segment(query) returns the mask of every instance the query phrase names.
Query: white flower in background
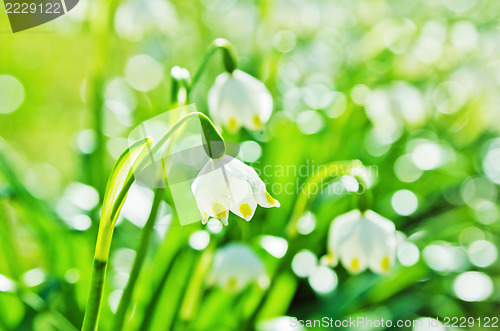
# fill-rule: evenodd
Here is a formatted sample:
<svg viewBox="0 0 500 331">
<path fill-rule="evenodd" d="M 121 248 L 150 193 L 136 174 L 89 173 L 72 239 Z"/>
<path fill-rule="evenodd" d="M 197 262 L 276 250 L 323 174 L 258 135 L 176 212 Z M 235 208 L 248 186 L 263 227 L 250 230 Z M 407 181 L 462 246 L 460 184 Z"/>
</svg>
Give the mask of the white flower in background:
<svg viewBox="0 0 500 331">
<path fill-rule="evenodd" d="M 363 213 L 358 210 L 353 210 L 334 219 L 330 227 L 328 238 L 328 254 L 322 258 L 322 262 L 331 266 L 336 266 L 339 259 L 348 271 L 355 274 L 363 271 L 368 268 L 377 273 L 383 273 L 389 271 L 393 265 L 395 260 L 397 241 L 397 237 L 394 223 L 389 220 L 370 210 L 368 210 Z"/>
<path fill-rule="evenodd" d="M 192 185 L 192 191 L 195 197 L 204 225 L 210 217 L 218 218 L 224 225 L 228 224 L 227 219 L 230 211 L 244 219 L 250 221 L 254 214 L 257 204 L 267 208 L 280 206 L 279 202 L 272 197 L 267 191 L 264 183 L 253 168 L 230 156 L 226 155 L 219 159 L 210 159 L 200 172 Z"/>
<path fill-rule="evenodd" d="M 241 243 L 230 243 L 219 249 L 216 252 L 211 272 L 209 275 L 209 283 L 214 284 L 228 291 L 234 292 L 242 290 L 249 284 L 254 283 L 263 288 L 267 287 L 269 283 L 269 279 L 264 265 L 262 261 L 248 245 Z"/>
<path fill-rule="evenodd" d="M 240 70 L 235 69 L 232 73 L 224 72 L 217 77 L 215 83 L 210 89 L 208 95 L 208 104 L 211 115 L 217 123 L 223 124 L 231 131 L 235 131 L 243 126 L 251 130 L 260 130 L 269 119 L 271 115 L 273 107 L 273 102 L 271 94 L 262 82 L 250 75 Z"/>
</svg>

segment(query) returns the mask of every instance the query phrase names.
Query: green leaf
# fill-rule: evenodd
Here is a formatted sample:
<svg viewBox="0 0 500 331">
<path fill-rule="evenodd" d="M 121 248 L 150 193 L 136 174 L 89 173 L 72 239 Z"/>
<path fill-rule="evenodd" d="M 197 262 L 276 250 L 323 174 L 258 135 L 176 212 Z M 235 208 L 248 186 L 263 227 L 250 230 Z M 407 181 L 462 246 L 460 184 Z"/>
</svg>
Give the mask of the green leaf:
<svg viewBox="0 0 500 331">
<path fill-rule="evenodd" d="M 208 117 L 207 117 L 200 113 L 199 117 L 202 128 L 202 140 L 205 151 L 210 158 L 214 159 L 218 159 L 224 156 L 225 152 L 225 143 L 222 137 Z"/>
<path fill-rule="evenodd" d="M 134 180 L 134 171 L 139 171 L 144 167 L 145 161 L 154 140 L 148 137 L 139 140 L 127 148 L 119 157 L 112 171 L 108 181 L 104 197 L 98 239 L 96 246 L 96 259 L 106 261 L 109 250 L 109 247 L 114 226 L 127 195 L 128 191 Z"/>
</svg>

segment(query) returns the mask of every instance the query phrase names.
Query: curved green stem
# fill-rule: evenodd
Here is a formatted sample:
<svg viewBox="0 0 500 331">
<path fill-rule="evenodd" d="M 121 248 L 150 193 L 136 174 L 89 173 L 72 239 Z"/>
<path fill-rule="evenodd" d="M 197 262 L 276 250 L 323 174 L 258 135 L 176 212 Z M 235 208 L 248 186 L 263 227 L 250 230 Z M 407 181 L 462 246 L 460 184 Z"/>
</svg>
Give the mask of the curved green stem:
<svg viewBox="0 0 500 331">
<path fill-rule="evenodd" d="M 211 267 L 215 248 L 215 244 L 211 244 L 203 252 L 189 281 L 185 296 L 182 299 L 182 304 L 179 313 L 180 320 L 184 321 L 187 324 L 194 318 L 199 307 L 202 295 L 204 291 L 204 284 L 206 275 Z"/>
<path fill-rule="evenodd" d="M 87 308 L 85 312 L 83 330 L 95 330 L 98 322 L 105 272 L 106 262 L 108 258 L 114 226 L 131 185 L 135 179 L 132 173 L 140 171 L 153 161 L 153 157 L 177 130 L 189 119 L 198 118 L 201 123 L 205 150 L 210 158 L 221 158 L 225 152 L 224 141 L 208 117 L 201 113 L 194 112 L 186 115 L 170 128 L 164 136 L 148 151 L 150 158 L 145 157 L 145 147 L 149 148 L 150 138 L 141 139 L 135 143 L 120 156 L 116 163 L 109 180 L 103 205 L 95 255 L 91 289 Z"/>
<path fill-rule="evenodd" d="M 290 264 L 294 255 L 298 248 L 293 239 L 297 234 L 296 226 L 299 219 L 304 213 L 314 197 L 319 193 L 319 189 L 329 180 L 351 174 L 353 169 L 362 167 L 362 162 L 356 159 L 351 161 L 343 161 L 330 163 L 324 166 L 314 175 L 307 179 L 296 200 L 287 229 L 288 241 L 290 245 L 286 255 L 279 263 L 267 291 L 263 294 L 257 305 L 249 319 L 247 324 L 248 330 L 252 329 L 260 312 L 264 306 L 268 298 L 272 288 L 275 286 L 276 280 L 285 270 L 286 266 Z"/>
<path fill-rule="evenodd" d="M 85 313 L 85 315 L 82 327 L 82 331 L 94 331 L 96 330 L 99 317 L 103 289 L 107 262 L 96 259 L 94 259 L 94 265 L 92 273 L 91 289 Z"/>
<path fill-rule="evenodd" d="M 121 330 L 124 324 L 127 310 L 130 304 L 133 292 L 141 269 L 145 259 L 151 236 L 153 232 L 155 222 L 156 222 L 159 210 L 160 204 L 163 198 L 165 190 L 164 188 L 157 188 L 155 192 L 154 198 L 150 214 L 146 223 L 141 233 L 141 236 L 135 259 L 132 267 L 128 281 L 121 298 L 115 317 L 115 322 L 113 330 Z"/>
<path fill-rule="evenodd" d="M 193 112 L 184 116 L 176 122 L 158 142 L 158 143 L 154 145 L 151 151 L 154 156 L 159 150 L 172 135 L 178 129 L 189 120 L 195 118 L 199 118 L 202 128 L 202 133 L 203 145 L 208 156 L 213 159 L 217 159 L 223 156 L 225 152 L 225 145 L 222 137 L 208 117 L 202 113 L 198 112 Z"/>
<path fill-rule="evenodd" d="M 171 70 L 170 74 L 171 78 L 171 97 L 170 99 L 171 105 L 184 105 L 189 103 L 189 95 L 188 91 L 190 86 L 190 75 L 188 70 L 184 68 L 178 66 L 174 66 Z M 181 92 L 184 92 L 184 95 L 181 95 Z M 182 101 L 181 97 L 184 99 Z"/>
<path fill-rule="evenodd" d="M 166 283 L 167 279 L 171 272 L 176 261 L 182 253 L 180 248 L 175 251 L 171 259 L 167 265 L 158 283 L 155 287 L 153 294 L 147 305 L 142 321 L 140 324 L 139 330 L 148 330 L 153 319 L 156 307 Z"/>
<path fill-rule="evenodd" d="M 357 192 L 356 207 L 362 212 L 372 208 L 373 202 L 373 195 L 366 182 L 361 176 L 357 175 L 355 177 L 359 184 L 359 187 Z"/>
<path fill-rule="evenodd" d="M 358 168 L 362 167 L 362 163 L 358 160 L 354 160 L 352 161 L 346 161 L 334 162 L 321 167 L 317 173 L 307 179 L 299 193 L 287 228 L 289 238 L 293 238 L 297 234 L 296 230 L 296 226 L 299 219 L 304 213 L 312 199 L 320 190 L 319 189 L 325 182 L 337 177 L 339 177 L 350 174 L 353 168 Z"/>
<path fill-rule="evenodd" d="M 198 70 L 193 77 L 192 84 L 191 82 L 190 90 L 192 90 L 199 80 L 212 56 L 219 50 L 222 50 L 223 61 L 226 71 L 232 73 L 236 69 L 237 65 L 236 57 L 235 53 L 234 48 L 231 43 L 227 40 L 222 38 L 218 38 L 212 42 Z"/>
</svg>

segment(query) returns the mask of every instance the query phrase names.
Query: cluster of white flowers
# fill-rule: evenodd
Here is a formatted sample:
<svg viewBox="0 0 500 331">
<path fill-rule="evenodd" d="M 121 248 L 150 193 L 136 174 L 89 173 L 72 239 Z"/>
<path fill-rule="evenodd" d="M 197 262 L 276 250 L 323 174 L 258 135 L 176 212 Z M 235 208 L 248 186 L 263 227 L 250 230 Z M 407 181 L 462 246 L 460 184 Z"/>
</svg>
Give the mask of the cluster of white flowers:
<svg viewBox="0 0 500 331">
<path fill-rule="evenodd" d="M 212 217 L 220 220 L 224 225 L 228 224 L 229 211 L 248 221 L 252 218 L 258 205 L 268 208 L 280 206 L 279 202 L 268 193 L 263 182 L 253 168 L 230 156 L 226 155 L 218 159 L 210 159 L 200 172 L 191 186 L 204 224 Z M 354 274 L 359 273 L 368 268 L 377 273 L 385 273 L 394 265 L 396 250 L 396 230 L 393 222 L 370 210 L 364 211 L 354 210 L 336 218 L 331 224 L 328 241 L 328 254 L 321 259 L 323 263 L 332 267 L 337 265 L 339 260 L 348 271 Z M 231 72 L 224 72 L 218 76 L 208 95 L 209 111 L 215 122 L 234 132 L 243 126 L 250 130 L 260 130 L 269 119 L 272 113 L 273 101 L 270 93 L 262 82 L 242 71 L 237 69 Z M 263 267 L 256 262 L 261 263 L 250 248 L 244 245 L 233 244 L 221 249 L 216 257 L 214 270 L 225 287 L 242 288 L 244 280 L 262 272 Z"/>
</svg>

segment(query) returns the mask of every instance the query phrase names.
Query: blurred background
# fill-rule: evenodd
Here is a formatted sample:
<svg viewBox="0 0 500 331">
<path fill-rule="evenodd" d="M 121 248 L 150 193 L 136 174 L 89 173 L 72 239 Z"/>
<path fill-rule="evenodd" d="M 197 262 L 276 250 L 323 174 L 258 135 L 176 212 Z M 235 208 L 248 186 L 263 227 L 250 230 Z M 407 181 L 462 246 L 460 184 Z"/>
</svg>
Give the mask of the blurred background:
<svg viewBox="0 0 500 331">
<path fill-rule="evenodd" d="M 5 11 L 0 12 L 0 330 L 69 330 L 80 327 L 87 298 L 100 209 L 107 178 L 116 159 L 129 143 L 128 134 L 143 121 L 169 110 L 170 69 L 178 64 L 195 74 L 211 41 L 222 36 L 233 43 L 238 54 L 240 68 L 264 82 L 274 97 L 274 114 L 262 132 L 223 132 L 224 137 L 241 145 L 243 160 L 256 168 L 282 207 L 270 209 L 259 208 L 249 224 L 232 215 L 226 228 L 198 223 L 181 227 L 175 222 L 168 199 L 163 202 L 146 262 L 139 277 L 125 329 L 226 330 L 285 330 L 290 327 L 289 315 L 304 319 L 364 317 L 387 320 L 454 317 L 492 317 L 500 311 L 500 266 L 498 262 L 500 159 L 500 39 L 499 2 L 494 0 L 379 0 L 357 1 L 143 0 L 105 1 L 83 0 L 65 16 L 27 31 L 12 35 Z M 333 218 L 354 208 L 347 180 L 332 183 L 336 189 L 318 197 L 297 224 L 298 238 L 288 243 L 285 232 L 299 189 L 308 177 L 285 169 L 304 167 L 310 175 L 319 164 L 356 158 L 377 170 L 373 180 L 374 211 L 392 220 L 400 234 L 396 265 L 386 276 L 366 272 L 352 276 L 340 266 L 333 269 L 319 265 L 318 258 L 326 253 L 327 230 Z M 151 208 L 153 193 L 148 188 L 133 185 L 114 234 L 101 312 L 100 329 L 108 331 L 130 271 L 140 234 Z M 221 273 L 204 260 L 211 246 L 216 252 L 234 242 L 244 242 L 263 269 L 264 277 L 240 290 L 228 290 L 212 279 Z M 199 111 L 207 112 L 207 91 L 223 68 L 220 54 L 215 54 L 190 98 Z M 200 294 L 186 302 L 193 284 L 199 284 Z M 221 271 L 231 273 L 241 267 L 236 261 Z M 276 267 L 286 258 L 283 271 Z"/>
</svg>

